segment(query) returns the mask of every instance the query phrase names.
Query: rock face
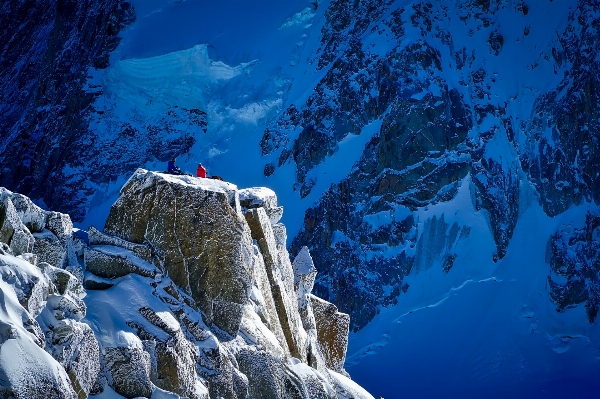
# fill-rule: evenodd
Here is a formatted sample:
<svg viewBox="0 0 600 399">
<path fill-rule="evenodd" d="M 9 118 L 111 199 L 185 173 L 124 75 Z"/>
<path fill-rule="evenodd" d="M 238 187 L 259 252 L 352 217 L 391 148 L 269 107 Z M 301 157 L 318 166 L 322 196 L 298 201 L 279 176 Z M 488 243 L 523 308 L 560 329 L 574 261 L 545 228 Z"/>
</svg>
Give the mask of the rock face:
<svg viewBox="0 0 600 399">
<path fill-rule="evenodd" d="M 590 324 L 596 320 L 600 306 L 600 291 L 598 283 L 600 267 L 600 214 L 596 211 L 586 213 L 584 228 L 579 229 L 572 226 L 565 226 L 553 234 L 548 243 L 548 252 L 545 260 L 550 264 L 551 272 L 548 278 L 551 299 L 555 303 L 557 311 L 562 312 L 567 308 L 572 307 L 584 302 Z"/>
<path fill-rule="evenodd" d="M 83 148 L 92 148 L 87 129 L 86 115 L 95 96 L 84 88 L 89 68 L 105 68 L 108 64 L 109 52 L 115 49 L 120 40 L 118 32 L 135 18 L 132 7 L 128 2 L 119 0 L 87 0 L 75 2 L 58 0 L 45 0 L 33 2 L 9 2 L 4 4 L 0 14 L 0 36 L 7 45 L 0 50 L 0 95 L 3 99 L 0 105 L 0 128 L 4 133 L 0 141 L 2 163 L 15 166 L 0 171 L 0 179 L 5 186 L 43 200 L 52 207 L 64 211 L 73 211 L 84 201 L 85 194 L 72 196 L 74 187 L 84 179 L 82 175 L 66 177 L 69 173 L 63 169 L 68 164 L 84 162 Z M 73 216 L 78 219 L 82 213 L 74 211 Z"/>
<path fill-rule="evenodd" d="M 184 176 L 173 176 L 139 169 L 123 187 L 120 199 L 113 205 L 104 233 L 92 227 L 88 232 L 74 231 L 67 215 L 41 210 L 25 197 L 0 189 L 4 215 L 0 268 L 3 302 L 11 311 L 0 314 L 0 373 L 0 391 L 5 397 L 82 399 L 110 388 L 125 398 L 151 397 L 222 398 L 373 398 L 347 378 L 343 366 L 348 336 L 349 316 L 337 312 L 335 306 L 310 294 L 317 273 L 306 247 L 292 264 L 285 246 L 285 227 L 278 223 L 282 210 L 273 191 L 263 188 L 240 190 L 228 183 Z M 51 244 L 62 251 L 54 266 L 38 258 L 50 259 L 48 252 L 13 254 L 14 231 L 52 237 Z M 7 361 L 4 353 L 28 353 L 28 364 Z"/>
<path fill-rule="evenodd" d="M 234 186 L 216 181 L 205 180 L 207 185 L 195 184 L 200 181 L 195 178 L 178 179 L 155 173 L 138 170 L 123 187 L 120 198 L 112 208 L 105 227 L 106 232 L 131 242 L 141 244 L 147 243 L 158 255 L 160 264 L 176 284 L 192 296 L 209 321 L 233 336 L 237 334 L 243 310 L 250 292 L 250 270 L 244 260 L 249 258 L 253 250 L 248 228 L 239 212 L 239 203 Z"/>
<path fill-rule="evenodd" d="M 598 202 L 598 140 L 594 135 L 598 128 L 598 73 L 599 63 L 591 54 L 600 49 L 600 42 L 595 30 L 597 1 L 576 1 L 568 9 L 558 5 L 551 13 L 562 16 L 553 26 L 532 24 L 532 15 L 541 10 L 532 4 L 480 1 L 460 1 L 450 5 L 424 1 L 401 2 L 377 0 L 351 1 L 329 1 L 321 30 L 320 47 L 312 60 L 323 74 L 310 95 L 290 105 L 277 120 L 266 127 L 260 145 L 265 161 L 265 177 L 276 175 L 282 167 L 292 167 L 296 172 L 294 188 L 303 199 L 313 191 L 327 164 L 335 164 L 340 149 L 352 135 L 367 136 L 365 148 L 351 170 L 340 182 L 334 182 L 306 212 L 302 229 L 294 239 L 290 251 L 295 257 L 304 245 L 309 247 L 319 273 L 315 283 L 315 294 L 337 304 L 342 311 L 351 314 L 351 330 L 363 328 L 378 312 L 378 307 L 393 304 L 408 288 L 404 276 L 436 266 L 448 273 L 454 262 L 453 246 L 468 237 L 468 226 L 444 226 L 439 220 L 426 222 L 414 218 L 415 211 L 453 198 L 461 184 L 469 183 L 475 208 L 487 210 L 496 247 L 493 260 L 503 259 L 518 220 L 521 189 L 531 181 L 537 190 L 544 212 L 553 217 L 573 205 L 588 201 Z M 540 55 L 514 63 L 515 54 L 523 54 L 531 43 L 533 28 L 545 38 L 535 46 L 546 48 Z M 516 90 L 504 92 L 505 85 L 524 81 L 531 85 L 531 93 Z M 441 247 L 434 253 L 427 250 L 429 245 Z M 513 104 L 531 104 L 518 109 Z M 418 228 L 424 222 L 427 232 Z M 508 61 L 510 70 L 501 66 Z"/>
<path fill-rule="evenodd" d="M 80 280 L 65 268 L 80 274 L 81 269 L 75 257 L 66 256 L 75 252 L 71 238 L 72 226 L 68 215 L 44 211 L 36 206 L 26 197 L 12 193 L 2 188 L 0 192 L 4 213 L 2 244 L 3 248 L 0 254 L 0 274 L 2 278 L 2 302 L 5 310 L 0 321 L 3 326 L 3 337 L 0 341 L 2 356 L 0 368 L 3 376 L 1 392 L 7 397 L 26 398 L 87 398 L 97 380 L 100 370 L 99 345 L 92 329 L 80 320 L 86 315 L 86 307 L 82 299 L 86 295 Z M 17 247 L 14 242 L 19 239 L 17 232 L 22 232 L 22 236 L 31 236 L 30 228 L 37 235 L 44 231 L 54 236 L 53 247 L 61 255 L 53 258 L 59 267 L 55 267 L 39 259 L 51 259 L 46 248 L 35 245 Z M 7 234 L 12 228 L 13 234 Z"/>
<path fill-rule="evenodd" d="M 334 305 L 317 297 L 310 295 L 311 304 L 312 306 L 319 343 L 325 357 L 327 367 L 338 372 L 343 372 L 346 353 L 348 342 L 348 336 L 350 321 L 348 314 L 340 313 Z"/>
</svg>

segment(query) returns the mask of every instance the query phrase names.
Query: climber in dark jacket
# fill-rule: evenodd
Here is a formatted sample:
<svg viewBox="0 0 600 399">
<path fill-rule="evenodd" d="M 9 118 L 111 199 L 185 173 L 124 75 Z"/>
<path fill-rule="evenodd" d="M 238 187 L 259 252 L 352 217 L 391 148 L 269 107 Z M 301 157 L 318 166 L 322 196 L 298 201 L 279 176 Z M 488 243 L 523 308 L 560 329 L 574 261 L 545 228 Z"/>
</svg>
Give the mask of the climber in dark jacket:
<svg viewBox="0 0 600 399">
<path fill-rule="evenodd" d="M 168 172 L 169 174 L 178 175 L 182 175 L 183 173 L 180 168 L 175 165 L 176 159 L 177 158 L 173 158 L 172 160 L 168 162 Z"/>
</svg>

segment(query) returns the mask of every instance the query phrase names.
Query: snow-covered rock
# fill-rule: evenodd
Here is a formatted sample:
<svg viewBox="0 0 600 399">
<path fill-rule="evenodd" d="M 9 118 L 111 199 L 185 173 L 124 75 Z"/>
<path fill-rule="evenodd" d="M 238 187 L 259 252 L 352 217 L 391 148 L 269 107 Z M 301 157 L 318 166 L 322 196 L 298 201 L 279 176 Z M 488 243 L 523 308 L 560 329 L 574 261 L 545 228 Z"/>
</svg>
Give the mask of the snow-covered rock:
<svg viewBox="0 0 600 399">
<path fill-rule="evenodd" d="M 136 256 L 133 252 L 123 248 L 107 245 L 95 245 L 84 248 L 84 260 L 87 271 L 103 278 L 115 278 L 122 277 L 128 274 L 133 273 L 148 277 L 154 277 L 157 271 L 154 265 Z"/>
<path fill-rule="evenodd" d="M 104 348 L 104 358 L 110 386 L 119 394 L 127 398 L 150 397 L 152 393 L 152 383 L 150 379 L 150 357 L 149 353 L 143 350 L 140 346 L 130 347 L 110 347 Z"/>
<path fill-rule="evenodd" d="M 178 286 L 189 292 L 210 321 L 231 335 L 236 336 L 250 288 L 249 266 L 246 260 L 252 251 L 250 232 L 239 212 L 237 189 L 234 185 L 214 180 L 175 176 L 139 169 L 122 188 L 120 197 L 111 209 L 105 228 L 107 233 L 138 244 L 148 243 L 158 255 L 164 269 Z"/>
<path fill-rule="evenodd" d="M 271 224 L 275 224 L 280 220 L 283 215 L 283 207 L 277 205 L 277 197 L 274 191 L 265 187 L 254 187 L 250 188 L 239 190 L 240 204 L 244 210 L 252 209 L 260 207 L 264 209 L 268 216 Z"/>
<path fill-rule="evenodd" d="M 34 251 L 15 256 L 9 244 L 14 238 L 14 227 L 29 232 L 23 220 L 28 213 L 11 208 L 11 192 L 2 191 L 13 231 L 4 235 L 0 257 L 0 272 L 6 315 L 0 315 L 4 328 L 0 345 L 3 394 L 31 398 L 80 398 L 113 392 L 126 398 L 149 397 L 186 397 L 191 399 L 264 397 L 337 398 L 341 392 L 329 368 L 342 372 L 348 331 L 347 316 L 326 311 L 334 306 L 324 301 L 317 315 L 312 312 L 314 299 L 309 293 L 316 271 L 307 248 L 292 264 L 282 239 L 286 235 L 285 226 L 271 221 L 264 206 L 276 204 L 276 196 L 267 189 L 251 189 L 272 194 L 249 208 L 240 204 L 238 189 L 229 183 L 185 176 L 176 177 L 139 169 L 125 185 L 107 220 L 107 234 L 92 228 L 88 233 L 73 229 L 68 215 L 40 210 L 45 224 L 36 227 Z M 5 348 L 26 352 L 36 360 L 15 368 L 4 360 Z M 31 376 L 36 381 L 25 387 L 20 374 Z M 344 331 L 338 319 L 346 321 Z M 20 205 L 28 202 L 19 196 Z"/>
<path fill-rule="evenodd" d="M 289 257 L 283 257 L 278 250 L 270 222 L 263 208 L 255 208 L 246 213 L 246 218 L 252 232 L 252 238 L 257 241 L 263 257 L 265 266 L 270 283 L 273 297 L 283 331 L 291 354 L 299 359 L 306 360 L 306 335 L 299 315 L 297 302 L 293 282 L 293 272 Z"/>
<path fill-rule="evenodd" d="M 348 342 L 348 335 L 350 323 L 350 317 L 346 314 L 339 312 L 336 306 L 311 294 L 309 297 L 314 315 L 318 337 L 318 341 L 325 358 L 327 367 L 337 372 L 343 372 Z"/>
</svg>

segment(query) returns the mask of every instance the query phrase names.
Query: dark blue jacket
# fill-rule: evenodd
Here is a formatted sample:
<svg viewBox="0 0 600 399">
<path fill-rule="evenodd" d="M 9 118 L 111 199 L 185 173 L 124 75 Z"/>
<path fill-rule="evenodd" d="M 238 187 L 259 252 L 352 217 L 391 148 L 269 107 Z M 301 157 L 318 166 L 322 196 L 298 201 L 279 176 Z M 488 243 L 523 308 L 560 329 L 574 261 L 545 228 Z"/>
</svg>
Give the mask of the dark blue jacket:
<svg viewBox="0 0 600 399">
<path fill-rule="evenodd" d="M 168 172 L 171 174 L 181 174 L 181 173 L 180 169 L 176 166 L 174 162 L 172 160 L 168 162 Z"/>
</svg>

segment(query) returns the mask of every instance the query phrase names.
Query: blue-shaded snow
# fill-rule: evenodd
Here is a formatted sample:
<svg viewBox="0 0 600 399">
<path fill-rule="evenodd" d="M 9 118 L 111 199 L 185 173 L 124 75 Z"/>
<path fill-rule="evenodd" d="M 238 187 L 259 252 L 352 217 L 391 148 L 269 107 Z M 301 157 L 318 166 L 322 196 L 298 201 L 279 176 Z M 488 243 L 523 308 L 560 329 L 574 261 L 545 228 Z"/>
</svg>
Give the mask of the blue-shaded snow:
<svg viewBox="0 0 600 399">
<path fill-rule="evenodd" d="M 407 279 L 411 286 L 405 295 L 400 296 L 398 306 L 386 309 L 361 331 L 351 336 L 346 368 L 356 381 L 376 396 L 381 395 L 387 399 L 456 397 L 467 398 L 532 398 L 597 397 L 600 387 L 597 376 L 600 371 L 600 351 L 597 346 L 600 336 L 599 324 L 589 325 L 583 304 L 558 314 L 549 298 L 546 284 L 549 268 L 544 259 L 547 239 L 562 224 L 583 220 L 587 206 L 575 208 L 555 218 L 548 218 L 537 204 L 526 211 L 519 222 L 505 258 L 494 264 L 490 255 L 485 260 L 475 254 L 485 245 L 481 236 L 471 234 L 470 249 L 476 257 L 471 259 L 458 257 L 454 266 L 446 276 L 441 270 L 430 270 Z M 455 285 L 443 287 L 453 280 Z"/>
</svg>

